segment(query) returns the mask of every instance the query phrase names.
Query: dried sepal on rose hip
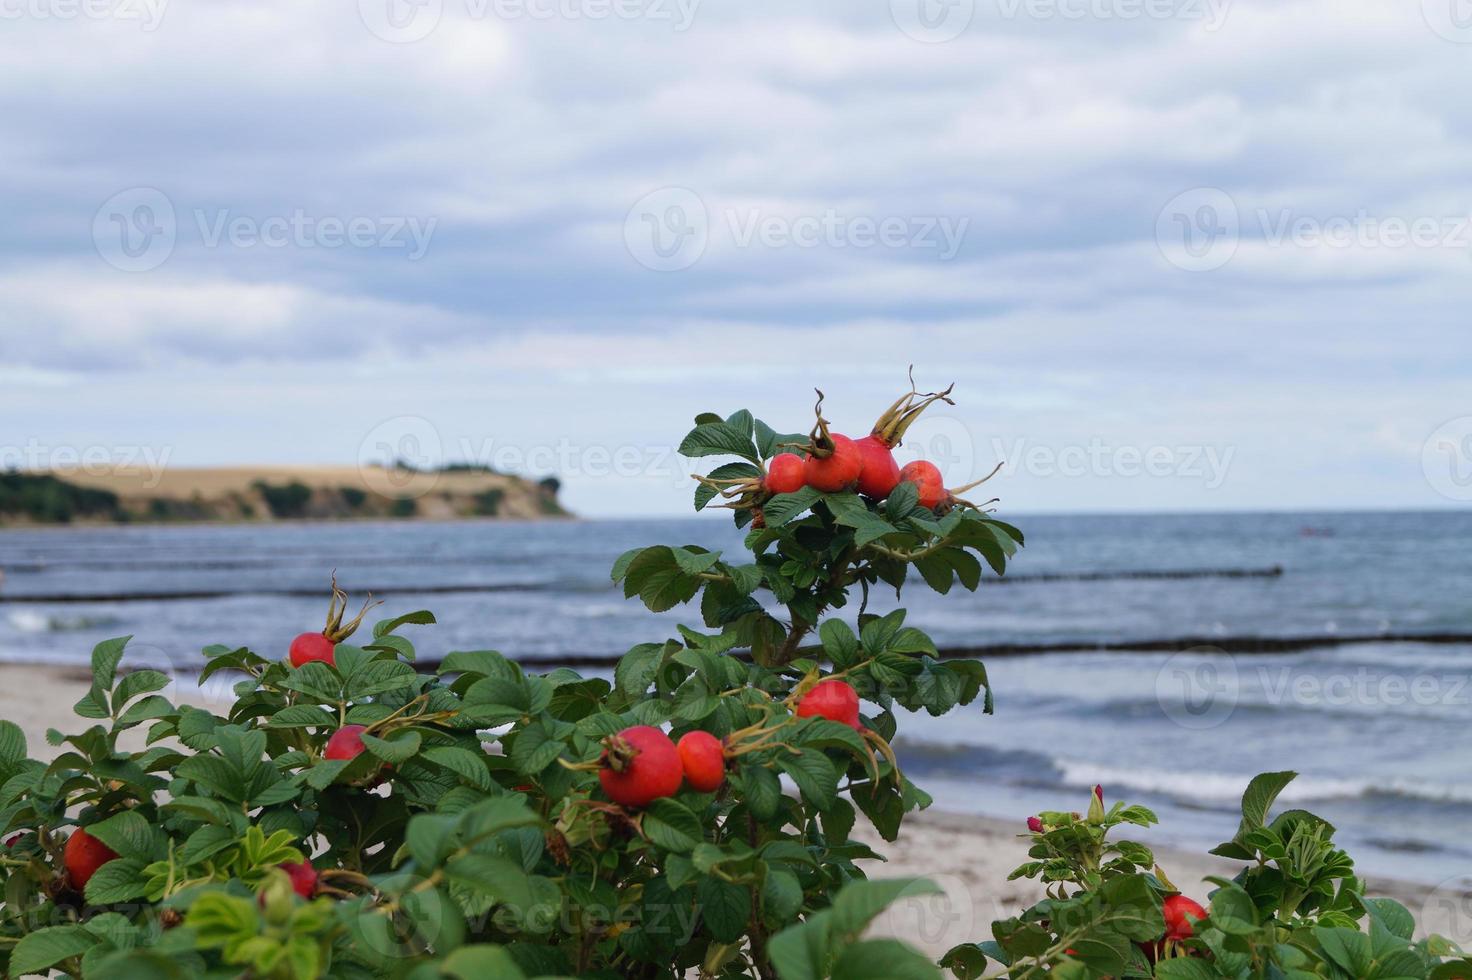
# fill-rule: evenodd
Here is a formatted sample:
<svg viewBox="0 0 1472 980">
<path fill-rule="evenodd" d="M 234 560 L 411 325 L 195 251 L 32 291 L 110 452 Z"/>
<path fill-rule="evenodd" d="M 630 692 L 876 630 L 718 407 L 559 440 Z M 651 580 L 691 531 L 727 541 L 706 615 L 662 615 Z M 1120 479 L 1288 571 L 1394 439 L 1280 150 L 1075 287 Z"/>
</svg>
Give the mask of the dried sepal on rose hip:
<svg viewBox="0 0 1472 980">
<path fill-rule="evenodd" d="M 858 482 L 858 492 L 874 501 L 884 500 L 902 480 L 900 468 L 894 458 L 892 450 L 901 444 L 904 434 L 929 405 L 939 400 L 954 405 L 949 396 L 955 385 L 948 386 L 944 391 L 921 395 L 915 388 L 912 374 L 910 391 L 895 401 L 876 421 L 870 434 L 856 442 L 861 460 L 861 466 Z"/>
<path fill-rule="evenodd" d="M 804 467 L 804 479 L 807 486 L 824 493 L 834 493 L 852 489 L 857 486 L 862 464 L 860 451 L 856 443 L 847 436 L 832 432 L 821 411 L 824 394 L 816 388 L 818 399 L 814 409 L 816 420 L 810 435 Z"/>
<path fill-rule="evenodd" d="M 336 645 L 350 637 L 361 624 L 368 611 L 382 601 L 375 602 L 370 595 L 362 609 L 354 619 L 344 625 L 343 619 L 347 606 L 347 594 L 338 586 L 334 573 L 332 577 L 332 594 L 325 629 L 316 633 L 303 633 L 294 638 L 289 647 L 289 660 L 293 667 L 298 668 L 309 662 L 320 661 L 335 666 L 334 653 Z"/>
</svg>

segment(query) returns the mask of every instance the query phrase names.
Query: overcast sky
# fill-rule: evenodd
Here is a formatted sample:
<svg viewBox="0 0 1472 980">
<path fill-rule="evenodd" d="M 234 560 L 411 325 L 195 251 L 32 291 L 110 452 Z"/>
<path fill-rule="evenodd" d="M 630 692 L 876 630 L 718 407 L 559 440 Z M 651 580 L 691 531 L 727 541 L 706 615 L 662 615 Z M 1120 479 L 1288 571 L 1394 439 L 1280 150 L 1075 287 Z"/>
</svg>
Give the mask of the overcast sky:
<svg viewBox="0 0 1472 980">
<path fill-rule="evenodd" d="M 807 427 L 816 384 L 838 429 L 862 435 L 914 365 L 922 388 L 957 382 L 957 406 L 938 413 L 900 452 L 939 456 L 954 484 L 1008 463 L 993 485 L 1011 511 L 1465 506 L 1472 497 L 1472 15 L 1459 0 L 785 0 L 338 0 L 0 0 L 0 465 L 45 465 L 78 453 L 188 464 L 359 462 L 393 450 L 425 462 L 470 459 L 564 479 L 566 503 L 583 514 L 688 513 L 688 472 L 669 453 L 697 411 L 749 408 L 784 429 Z"/>
</svg>

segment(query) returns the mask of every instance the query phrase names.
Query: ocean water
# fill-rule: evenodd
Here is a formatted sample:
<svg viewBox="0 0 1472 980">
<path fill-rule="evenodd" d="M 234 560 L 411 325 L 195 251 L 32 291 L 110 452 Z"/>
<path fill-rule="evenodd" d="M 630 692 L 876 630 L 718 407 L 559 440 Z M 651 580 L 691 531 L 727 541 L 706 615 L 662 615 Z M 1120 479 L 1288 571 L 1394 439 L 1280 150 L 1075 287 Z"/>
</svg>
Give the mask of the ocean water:
<svg viewBox="0 0 1472 980">
<path fill-rule="evenodd" d="M 1435 882 L 1472 877 L 1472 644 L 1453 640 L 1472 631 L 1472 513 L 1410 513 L 1014 517 L 1029 537 L 1007 582 L 938 597 L 916 580 L 901 601 L 942 647 L 1046 647 L 1051 652 L 988 657 L 998 710 L 906 719 L 898 749 L 909 772 L 948 810 L 1017 818 L 1040 809 L 1082 809 L 1090 786 L 1157 808 L 1164 826 L 1145 839 L 1207 847 L 1232 835 L 1239 794 L 1252 773 L 1291 768 L 1303 774 L 1282 798 L 1333 820 L 1364 872 Z M 356 599 L 368 588 L 385 591 L 384 616 L 421 608 L 434 609 L 440 624 L 415 634 L 422 655 L 489 646 L 514 656 L 618 655 L 635 643 L 671 635 L 675 622 L 699 620 L 689 608 L 653 615 L 612 588 L 607 572 L 616 555 L 639 544 L 690 543 L 739 551 L 740 536 L 723 521 L 694 520 L 135 527 L 0 531 L 0 660 L 83 664 L 98 639 L 133 633 L 132 657 L 188 675 L 207 643 L 247 644 L 265 655 L 283 654 L 292 635 L 321 626 L 331 570 Z M 1292 652 L 1248 654 L 1249 639 L 1311 638 Z M 1177 652 L 1166 641 L 1217 639 L 1233 653 L 1202 649 Z M 882 612 L 896 600 L 877 593 L 870 607 Z"/>
</svg>

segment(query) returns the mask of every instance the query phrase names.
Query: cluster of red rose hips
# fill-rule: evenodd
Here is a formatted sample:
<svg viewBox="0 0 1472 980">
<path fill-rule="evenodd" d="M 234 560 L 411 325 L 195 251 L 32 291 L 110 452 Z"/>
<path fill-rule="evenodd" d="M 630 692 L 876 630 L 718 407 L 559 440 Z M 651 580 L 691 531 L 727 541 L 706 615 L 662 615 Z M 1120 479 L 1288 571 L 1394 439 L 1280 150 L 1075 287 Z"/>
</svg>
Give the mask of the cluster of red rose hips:
<svg viewBox="0 0 1472 980">
<path fill-rule="evenodd" d="M 763 527 L 762 505 L 774 495 L 797 492 L 806 486 L 823 493 L 854 491 L 875 502 L 883 501 L 902 483 L 914 483 L 921 507 L 946 510 L 957 505 L 970 505 L 956 495 L 985 482 L 985 478 L 952 491 L 946 488 L 939 468 L 932 462 L 917 459 L 900 468 L 893 455 L 907 430 L 927 407 L 937 401 L 954 404 L 949 397 L 953 385 L 940 392 L 922 394 L 913 388 L 894 402 L 876 421 L 870 434 L 857 440 L 832 431 L 822 413 L 822 391 L 815 406 L 816 422 L 805 444 L 788 446 L 798 451 L 778 454 L 767 462 L 763 475 L 756 479 L 712 480 L 706 477 L 695 477 L 730 500 L 728 507 L 753 510 L 753 527 Z"/>
<path fill-rule="evenodd" d="M 734 736 L 723 740 L 701 729 L 688 732 L 675 743 L 659 728 L 641 724 L 626 729 L 604 741 L 605 749 L 596 765 L 602 789 L 611 801 L 626 807 L 643 808 L 658 799 L 676 794 L 684 783 L 699 792 L 716 792 L 724 784 L 728 760 L 767 744 L 764 740 L 773 730 L 759 730 L 749 733 L 751 740 L 744 742 Z M 822 680 L 799 698 L 795 712 L 797 718 L 820 717 L 863 731 L 859 716 L 859 700 L 855 689 L 841 679 Z"/>
</svg>

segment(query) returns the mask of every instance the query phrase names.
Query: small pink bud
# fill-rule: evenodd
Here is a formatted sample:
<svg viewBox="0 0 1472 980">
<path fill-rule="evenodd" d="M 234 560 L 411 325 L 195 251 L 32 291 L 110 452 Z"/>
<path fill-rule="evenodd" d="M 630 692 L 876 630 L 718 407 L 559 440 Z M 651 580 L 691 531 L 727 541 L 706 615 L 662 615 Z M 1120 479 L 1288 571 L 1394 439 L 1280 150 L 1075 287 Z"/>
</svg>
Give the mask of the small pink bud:
<svg viewBox="0 0 1472 980">
<path fill-rule="evenodd" d="M 1027 825 L 1029 830 L 1034 833 L 1042 833 L 1044 829 L 1043 823 L 1039 817 L 1035 816 L 1030 816 L 1027 820 Z"/>
<path fill-rule="evenodd" d="M 1104 795 L 1102 785 L 1096 785 L 1093 790 L 1094 795 L 1100 804 L 1101 806 L 1104 801 Z"/>
</svg>

